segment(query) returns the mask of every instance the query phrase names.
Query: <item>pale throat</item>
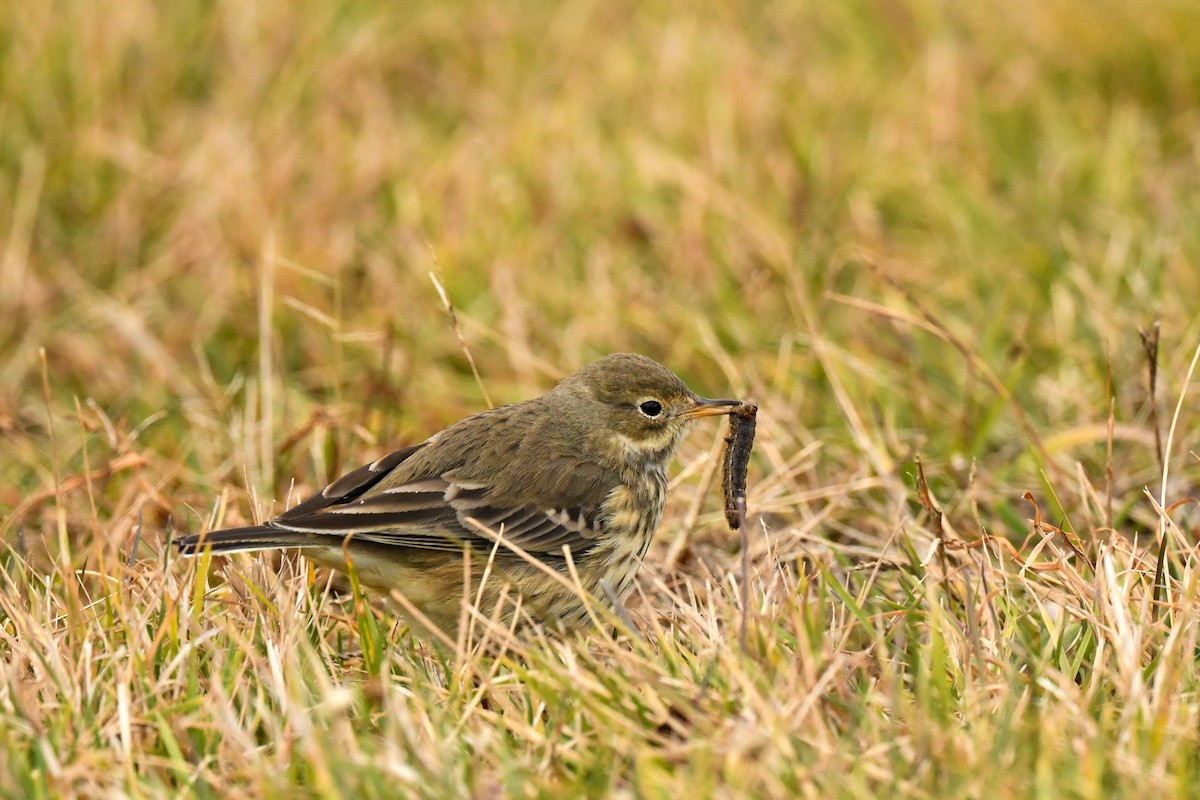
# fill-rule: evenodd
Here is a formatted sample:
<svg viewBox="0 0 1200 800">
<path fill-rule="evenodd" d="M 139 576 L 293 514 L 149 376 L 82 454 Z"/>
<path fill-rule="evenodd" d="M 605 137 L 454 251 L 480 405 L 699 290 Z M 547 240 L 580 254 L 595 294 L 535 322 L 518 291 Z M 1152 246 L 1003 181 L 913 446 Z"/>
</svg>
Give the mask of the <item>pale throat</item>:
<svg viewBox="0 0 1200 800">
<path fill-rule="evenodd" d="M 665 471 L 691 425 L 665 427 L 660 430 L 650 432 L 647 436 L 635 439 L 624 434 L 617 434 L 616 438 L 619 446 L 620 459 L 629 471 L 636 474 L 652 470 Z"/>
</svg>

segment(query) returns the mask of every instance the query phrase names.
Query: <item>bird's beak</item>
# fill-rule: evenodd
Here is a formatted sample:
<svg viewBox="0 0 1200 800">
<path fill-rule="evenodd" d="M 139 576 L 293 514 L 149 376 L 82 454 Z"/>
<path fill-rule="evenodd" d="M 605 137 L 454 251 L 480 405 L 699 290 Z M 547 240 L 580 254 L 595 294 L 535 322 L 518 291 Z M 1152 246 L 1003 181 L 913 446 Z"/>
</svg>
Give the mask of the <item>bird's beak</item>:
<svg viewBox="0 0 1200 800">
<path fill-rule="evenodd" d="M 738 406 L 742 405 L 742 401 L 724 399 L 718 400 L 698 398 L 691 406 L 682 412 L 681 416 L 690 419 L 711 416 L 728 415 Z"/>
</svg>

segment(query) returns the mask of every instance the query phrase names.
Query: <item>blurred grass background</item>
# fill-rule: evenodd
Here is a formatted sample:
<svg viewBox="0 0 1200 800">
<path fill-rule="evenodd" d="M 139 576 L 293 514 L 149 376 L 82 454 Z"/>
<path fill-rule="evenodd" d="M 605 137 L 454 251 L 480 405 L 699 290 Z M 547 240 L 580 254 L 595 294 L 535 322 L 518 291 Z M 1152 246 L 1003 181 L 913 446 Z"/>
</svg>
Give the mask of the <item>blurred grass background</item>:
<svg viewBox="0 0 1200 800">
<path fill-rule="evenodd" d="M 38 349 L 45 348 L 54 399 L 92 398 L 108 416 L 135 426 L 161 410 L 167 415 L 145 432 L 157 453 L 179 446 L 237 400 L 236 381 L 270 379 L 285 431 L 313 404 L 335 405 L 341 417 L 418 435 L 481 405 L 426 273 L 439 269 L 452 300 L 475 326 L 470 342 L 501 401 L 523 397 L 593 356 L 622 348 L 649 353 L 715 392 L 731 380 L 706 352 L 719 348 L 785 393 L 798 424 L 828 438 L 844 430 L 843 410 L 830 401 L 812 339 L 825 340 L 854 400 L 896 436 L 882 447 L 903 458 L 914 448 L 975 458 L 1022 449 L 1022 438 L 986 386 L 943 341 L 837 302 L 842 295 L 892 307 L 907 306 L 865 262 L 880 262 L 1002 377 L 1035 423 L 1048 433 L 1107 417 L 1107 361 L 1120 420 L 1144 419 L 1146 392 L 1137 328 L 1164 321 L 1167 374 L 1179 374 L 1200 328 L 1190 299 L 1198 296 L 1196 143 L 1199 54 L 1182 40 L 1198 17 L 1192 4 L 1078 6 L 1069 2 L 968 8 L 934 3 L 755 4 L 678 9 L 665 4 L 496 5 L 333 3 L 304 9 L 271 3 L 15 7 L 4 13 L 0 219 L 6 220 L 0 409 L 18 431 L 44 422 Z M 269 376 L 258 375 L 264 263 L 270 262 Z M 26 469 L 4 475 L 8 492 L 27 493 L 43 480 Z M 202 476 L 225 482 L 208 461 L 193 465 Z"/>
<path fill-rule="evenodd" d="M 877 556 L 899 528 L 927 523 L 913 482 L 918 454 L 957 534 L 1026 537 L 1032 491 L 1048 521 L 1092 537 L 1149 535 L 1159 520 L 1141 493 L 1163 479 L 1153 431 L 1165 434 L 1200 333 L 1200 47 L 1200 5 L 1183 0 L 942 3 L 929 0 L 715 3 L 284 3 L 61 3 L 0 5 L 0 527 L 21 554 L 88 561 L 89 546 L 127 553 L 140 513 L 149 522 L 142 551 L 161 552 L 159 531 L 264 515 L 345 470 L 485 406 L 432 280 L 439 275 L 494 403 L 525 399 L 599 354 L 640 351 L 674 368 L 701 393 L 750 395 L 764 401 L 755 503 L 781 537 L 796 528 Z M 736 550 L 698 481 L 717 433 L 694 436 L 654 559 L 674 563 L 693 539 Z M 1174 441 L 1169 502 L 1196 495 L 1196 402 L 1185 401 Z M 1152 401 L 1139 329 L 1162 328 L 1158 396 Z"/>
</svg>

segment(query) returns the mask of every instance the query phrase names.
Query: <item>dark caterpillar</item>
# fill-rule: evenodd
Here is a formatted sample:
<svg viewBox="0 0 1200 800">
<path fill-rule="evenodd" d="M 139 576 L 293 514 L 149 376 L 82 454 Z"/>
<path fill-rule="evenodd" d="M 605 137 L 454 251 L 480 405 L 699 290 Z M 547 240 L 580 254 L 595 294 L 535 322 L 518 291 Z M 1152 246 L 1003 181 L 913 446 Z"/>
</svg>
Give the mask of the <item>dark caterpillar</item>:
<svg viewBox="0 0 1200 800">
<path fill-rule="evenodd" d="M 752 401 L 746 401 L 736 408 L 729 414 L 730 424 L 729 433 L 726 439 L 726 447 L 723 466 L 724 509 L 727 522 L 731 529 L 737 530 L 740 526 L 744 510 L 746 483 L 749 460 L 755 434 L 758 404 Z M 739 512 L 738 501 L 739 497 L 743 504 L 743 511 Z"/>
</svg>

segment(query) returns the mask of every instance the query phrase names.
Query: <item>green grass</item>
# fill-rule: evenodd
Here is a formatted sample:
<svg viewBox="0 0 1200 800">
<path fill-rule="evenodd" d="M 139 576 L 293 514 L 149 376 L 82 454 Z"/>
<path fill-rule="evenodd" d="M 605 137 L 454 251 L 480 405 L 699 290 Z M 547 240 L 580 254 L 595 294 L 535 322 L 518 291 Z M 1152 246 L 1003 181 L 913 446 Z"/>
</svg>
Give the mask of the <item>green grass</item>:
<svg viewBox="0 0 1200 800">
<path fill-rule="evenodd" d="M 0 797 L 108 796 L 1191 797 L 1200 783 L 1200 633 L 1196 539 L 1200 419 L 1191 367 L 1200 338 L 1199 8 L 1183 0 L 943 4 L 920 0 L 722 4 L 613 3 L 423 4 L 66 3 L 0 6 Z M 737 536 L 724 529 L 713 472 L 723 430 L 704 426 L 685 447 L 663 525 L 623 624 L 572 641 L 517 640 L 485 625 L 454 655 L 411 639 L 375 601 L 338 594 L 296 558 L 179 562 L 166 548 L 167 532 L 262 518 L 342 472 L 487 405 L 429 273 L 444 285 L 492 403 L 528 398 L 598 354 L 631 349 L 667 363 L 702 393 L 754 397 L 763 405 L 750 482 L 749 576 Z M 1162 331 L 1153 394 L 1139 329 Z"/>
</svg>

